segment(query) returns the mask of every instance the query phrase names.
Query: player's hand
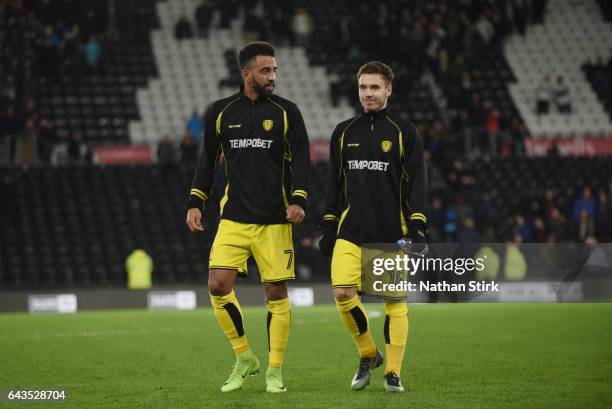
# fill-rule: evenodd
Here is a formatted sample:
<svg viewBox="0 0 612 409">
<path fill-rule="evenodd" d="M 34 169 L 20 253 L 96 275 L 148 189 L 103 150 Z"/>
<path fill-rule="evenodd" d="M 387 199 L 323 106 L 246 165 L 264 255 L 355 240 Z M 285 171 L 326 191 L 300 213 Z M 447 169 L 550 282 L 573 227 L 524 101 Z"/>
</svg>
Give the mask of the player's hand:
<svg viewBox="0 0 612 409">
<path fill-rule="evenodd" d="M 322 231 L 322 236 L 319 242 L 319 248 L 323 255 L 327 257 L 332 257 L 334 247 L 336 242 L 337 234 L 338 222 L 329 220 L 325 220 L 318 226 Z"/>
<path fill-rule="evenodd" d="M 305 216 L 305 212 L 300 206 L 293 204 L 295 205 L 290 205 L 287 209 L 286 214 L 286 218 L 289 222 L 294 223 L 300 223 L 304 220 Z"/>
<path fill-rule="evenodd" d="M 196 208 L 192 208 L 188 210 L 186 222 L 189 228 L 193 232 L 200 231 L 204 231 L 204 228 L 201 222 L 202 215 L 200 209 Z"/>
<path fill-rule="evenodd" d="M 427 229 L 425 223 L 418 221 L 411 221 L 408 226 L 408 237 L 403 240 L 403 244 L 399 246 L 404 252 L 410 255 L 421 256 L 425 256 L 429 250 L 427 243 Z"/>
</svg>

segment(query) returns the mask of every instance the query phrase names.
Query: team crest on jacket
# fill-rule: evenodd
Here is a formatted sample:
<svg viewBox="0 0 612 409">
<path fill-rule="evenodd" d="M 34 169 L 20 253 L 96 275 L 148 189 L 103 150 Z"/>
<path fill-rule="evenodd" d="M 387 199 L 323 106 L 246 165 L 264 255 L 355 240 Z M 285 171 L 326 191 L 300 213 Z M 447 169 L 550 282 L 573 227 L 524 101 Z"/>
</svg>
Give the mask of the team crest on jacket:
<svg viewBox="0 0 612 409">
<path fill-rule="evenodd" d="M 267 119 L 263 121 L 263 128 L 265 131 L 269 131 L 272 129 L 273 125 L 273 120 L 269 119 Z"/>
<path fill-rule="evenodd" d="M 381 147 L 383 151 L 384 152 L 386 153 L 390 151 L 392 147 L 392 142 L 388 140 L 385 140 L 381 142 Z"/>
</svg>

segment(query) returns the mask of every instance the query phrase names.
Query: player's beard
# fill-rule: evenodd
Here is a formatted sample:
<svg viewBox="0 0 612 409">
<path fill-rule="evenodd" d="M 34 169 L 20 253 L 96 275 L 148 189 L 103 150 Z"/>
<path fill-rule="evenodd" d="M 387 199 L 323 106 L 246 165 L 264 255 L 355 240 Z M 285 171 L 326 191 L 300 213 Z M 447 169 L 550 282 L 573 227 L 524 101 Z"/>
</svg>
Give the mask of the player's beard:
<svg viewBox="0 0 612 409">
<path fill-rule="evenodd" d="M 252 81 L 254 82 L 253 87 L 256 92 L 260 95 L 267 96 L 269 96 L 273 94 L 273 88 L 269 91 L 263 86 L 258 83 L 257 81 Z M 274 82 L 271 83 L 271 85 L 274 86 Z"/>
</svg>

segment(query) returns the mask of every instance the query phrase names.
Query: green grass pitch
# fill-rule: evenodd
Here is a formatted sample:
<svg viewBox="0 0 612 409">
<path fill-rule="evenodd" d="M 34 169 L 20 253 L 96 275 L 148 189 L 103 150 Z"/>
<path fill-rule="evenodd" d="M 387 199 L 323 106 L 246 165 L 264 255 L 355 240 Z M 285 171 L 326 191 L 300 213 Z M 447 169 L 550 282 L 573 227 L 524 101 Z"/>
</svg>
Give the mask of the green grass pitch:
<svg viewBox="0 0 612 409">
<path fill-rule="evenodd" d="M 34 389 L 67 388 L 70 392 L 69 401 L 61 404 L 0 404 L 0 407 L 39 408 L 396 408 L 612 408 L 612 304 L 438 304 L 410 306 L 410 335 L 401 377 L 408 392 L 398 395 L 385 394 L 382 387 L 382 369 L 375 370 L 372 384 L 363 392 L 350 391 L 350 382 L 357 365 L 356 350 L 333 305 L 293 309 L 292 330 L 285 359 L 284 378 L 289 392 L 279 395 L 266 395 L 263 372 L 247 380 L 242 390 L 231 394 L 222 394 L 218 389 L 232 369 L 233 359 L 230 347 L 217 324 L 211 310 L 153 312 L 145 311 L 110 311 L 82 312 L 72 315 L 43 315 L 11 314 L 0 315 L 0 389 Z M 266 319 L 265 308 L 244 308 L 246 331 L 252 347 L 264 366 L 267 362 Z M 368 304 L 376 343 L 385 351 L 382 331 L 384 309 L 382 305 Z"/>
</svg>

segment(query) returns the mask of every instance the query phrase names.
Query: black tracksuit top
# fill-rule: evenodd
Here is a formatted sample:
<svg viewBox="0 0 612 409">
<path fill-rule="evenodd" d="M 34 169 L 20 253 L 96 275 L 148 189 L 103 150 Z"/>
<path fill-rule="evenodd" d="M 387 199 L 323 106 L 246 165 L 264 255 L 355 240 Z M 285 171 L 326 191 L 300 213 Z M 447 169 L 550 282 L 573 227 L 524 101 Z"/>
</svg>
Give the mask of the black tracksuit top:
<svg viewBox="0 0 612 409">
<path fill-rule="evenodd" d="M 338 124 L 331 137 L 329 172 L 325 204 L 324 220 L 339 221 L 338 237 L 359 245 L 363 243 L 392 243 L 405 236 L 411 221 L 420 221 L 426 224 L 427 190 L 427 175 L 423 153 L 422 142 L 415 126 L 394 116 L 386 108 L 376 113 L 364 113 Z"/>
<path fill-rule="evenodd" d="M 292 102 L 276 95 L 268 96 L 260 95 L 254 102 L 244 95 L 241 86 L 241 91 L 227 98 L 214 102 L 208 110 L 205 119 L 202 151 L 195 174 L 186 208 L 202 208 L 212 192 L 215 169 L 222 154 L 224 158 L 227 183 L 221 202 L 221 218 L 243 223 L 264 224 L 274 224 L 287 223 L 286 210 L 289 205 L 296 204 L 304 208 L 308 194 L 307 187 L 310 169 L 309 142 L 303 119 L 297 106 Z"/>
</svg>

